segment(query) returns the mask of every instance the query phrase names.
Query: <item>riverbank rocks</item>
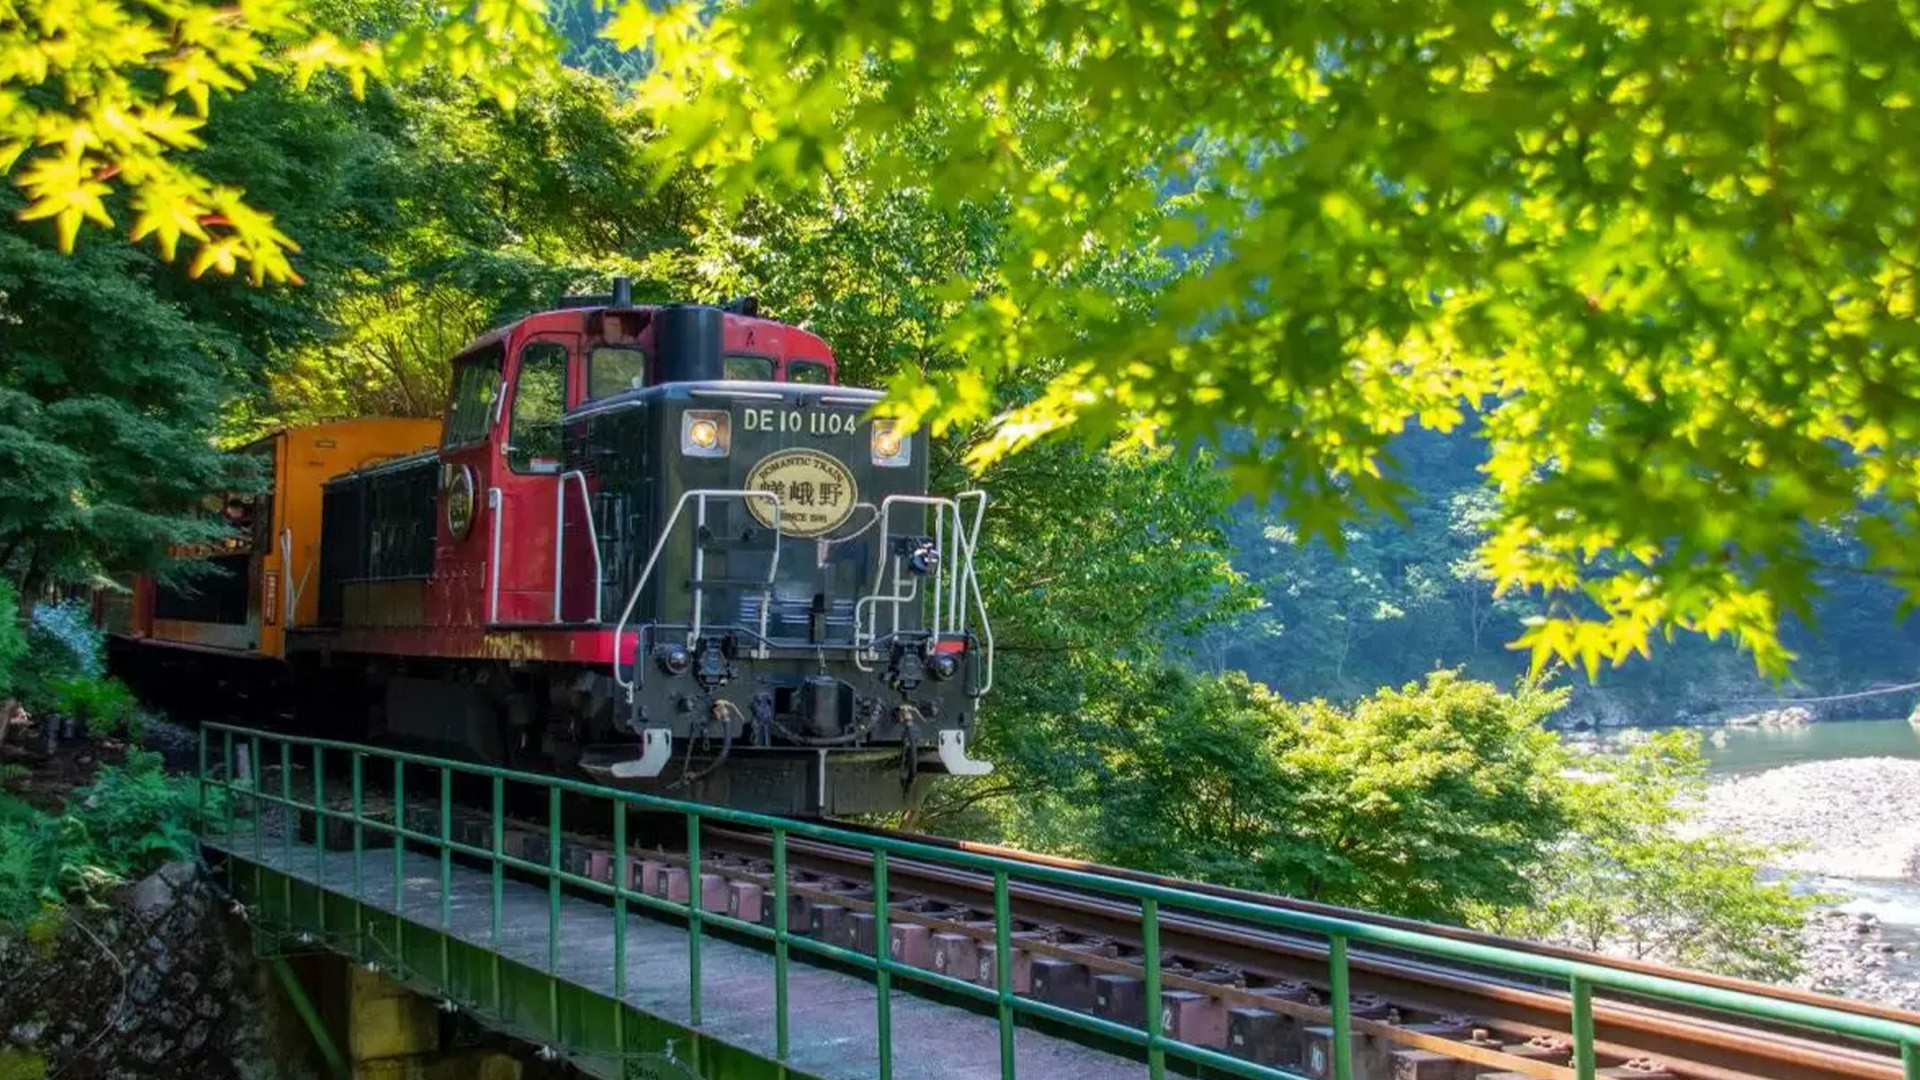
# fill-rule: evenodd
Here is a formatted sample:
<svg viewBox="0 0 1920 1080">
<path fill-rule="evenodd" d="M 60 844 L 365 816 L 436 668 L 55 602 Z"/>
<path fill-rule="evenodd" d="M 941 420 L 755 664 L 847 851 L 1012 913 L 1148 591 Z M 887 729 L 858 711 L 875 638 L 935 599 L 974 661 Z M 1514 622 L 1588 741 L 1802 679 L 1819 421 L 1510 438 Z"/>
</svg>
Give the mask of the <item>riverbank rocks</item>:
<svg viewBox="0 0 1920 1080">
<path fill-rule="evenodd" d="M 255 972 L 244 940 L 236 941 L 217 892 L 187 863 L 172 863 L 123 891 L 117 902 L 98 910 L 54 910 L 22 929 L 0 928 L 0 1046 L 7 1047 L 11 1075 L 31 1080 L 43 1075 L 75 1080 L 242 1080 L 278 1072 L 245 1066 L 262 1055 L 246 1048 L 258 1039 L 260 996 L 254 989 Z"/>
<path fill-rule="evenodd" d="M 1900 879 L 1910 877 L 1920 848 L 1920 761 L 1885 758 L 1860 758 L 1799 764 L 1712 785 L 1699 824 L 1710 831 L 1737 834 L 1764 845 L 1788 848 L 1776 861 L 1777 868 L 1795 873 L 1854 878 Z"/>
<path fill-rule="evenodd" d="M 1792 727 L 1805 726 L 1814 722 L 1816 718 L 1812 710 L 1802 706 L 1790 706 L 1784 708 L 1737 716 L 1725 720 L 1724 725 L 1732 727 Z"/>
<path fill-rule="evenodd" d="M 1829 908 L 1817 913 L 1803 930 L 1805 973 L 1795 983 L 1805 988 L 1906 1009 L 1920 1009 L 1920 968 L 1906 945 L 1883 937 L 1883 925 L 1871 915 Z"/>
</svg>

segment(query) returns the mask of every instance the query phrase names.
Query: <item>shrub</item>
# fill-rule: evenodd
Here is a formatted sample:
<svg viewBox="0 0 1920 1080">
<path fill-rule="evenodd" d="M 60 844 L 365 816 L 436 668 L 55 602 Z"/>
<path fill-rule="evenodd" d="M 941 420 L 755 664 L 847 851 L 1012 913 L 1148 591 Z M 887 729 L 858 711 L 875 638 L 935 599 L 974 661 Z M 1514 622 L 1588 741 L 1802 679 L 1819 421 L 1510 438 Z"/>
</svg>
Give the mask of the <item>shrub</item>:
<svg viewBox="0 0 1920 1080">
<path fill-rule="evenodd" d="M 56 663 L 56 667 L 77 669 L 79 675 L 96 678 L 105 675 L 105 634 L 93 624 L 90 605 L 78 600 L 64 600 L 56 603 L 44 603 L 34 606 L 31 622 L 35 634 L 66 649 L 65 663 Z"/>
<path fill-rule="evenodd" d="M 1802 965 L 1799 932 L 1817 897 L 1796 896 L 1788 884 L 1761 880 L 1767 849 L 1722 837 L 1689 834 L 1707 781 L 1698 736 L 1688 731 L 1658 735 L 1619 755 L 1586 757 L 1559 779 L 1570 829 L 1531 873 L 1535 897 L 1527 906 L 1480 908 L 1474 921 L 1501 932 L 1757 979 L 1784 981 L 1798 974 Z"/>
<path fill-rule="evenodd" d="M 167 860 L 190 857 L 194 850 L 193 829 L 200 815 L 200 788 L 194 779 L 166 774 L 159 753 L 131 751 L 122 765 L 102 767 L 92 785 L 77 790 L 59 814 L 46 813 L 0 793 L 0 922 L 20 925 L 45 908 L 68 902 L 95 903 L 104 891 L 148 872 Z"/>
<path fill-rule="evenodd" d="M 93 731 L 100 733 L 131 730 L 138 704 L 137 699 L 125 684 L 116 678 L 75 676 L 52 679 L 48 687 L 48 699 L 40 705 L 62 716 L 71 716 L 86 722 Z"/>
<path fill-rule="evenodd" d="M 28 636 L 20 621 L 18 594 L 11 583 L 0 578 L 0 697 L 12 694 L 17 688 L 22 677 L 29 647 Z"/>
</svg>

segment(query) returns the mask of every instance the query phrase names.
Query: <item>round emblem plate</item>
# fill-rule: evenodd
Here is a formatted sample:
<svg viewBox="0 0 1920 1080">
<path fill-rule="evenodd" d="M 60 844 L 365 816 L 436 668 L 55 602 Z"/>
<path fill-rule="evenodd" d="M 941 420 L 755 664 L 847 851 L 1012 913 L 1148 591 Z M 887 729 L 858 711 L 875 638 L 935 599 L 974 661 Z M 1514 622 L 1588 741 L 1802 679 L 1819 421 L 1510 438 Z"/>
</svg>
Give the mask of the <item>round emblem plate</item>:
<svg viewBox="0 0 1920 1080">
<path fill-rule="evenodd" d="M 772 492 L 780 497 L 781 519 L 776 525 L 773 504 L 766 499 L 747 499 L 751 512 L 762 525 L 778 528 L 783 534 L 800 537 L 816 537 L 832 531 L 848 519 L 859 496 L 854 476 L 844 463 L 822 452 L 809 449 L 787 449 L 770 454 L 755 465 L 747 475 L 746 489 Z"/>
<path fill-rule="evenodd" d="M 456 541 L 463 540 L 470 530 L 474 516 L 474 479 L 471 467 L 464 464 L 449 467 L 445 516 L 451 538 Z"/>
</svg>

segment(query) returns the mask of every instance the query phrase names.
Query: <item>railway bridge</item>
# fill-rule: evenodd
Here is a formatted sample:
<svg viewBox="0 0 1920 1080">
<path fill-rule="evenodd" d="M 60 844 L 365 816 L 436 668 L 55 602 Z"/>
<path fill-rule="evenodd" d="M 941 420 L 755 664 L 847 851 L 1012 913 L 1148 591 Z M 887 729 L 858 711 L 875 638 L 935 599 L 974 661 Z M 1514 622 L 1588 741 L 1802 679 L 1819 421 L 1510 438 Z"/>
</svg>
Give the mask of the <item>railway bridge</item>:
<svg viewBox="0 0 1920 1080">
<path fill-rule="evenodd" d="M 387 749 L 206 724 L 199 750 L 206 855 L 243 905 L 265 954 L 326 951 L 354 964 L 355 982 L 396 988 L 356 994 L 392 1060 L 434 1007 L 461 1013 L 606 1079 L 1059 1080 L 1179 1076 L 1298 1080 L 1745 1080 L 1920 1080 L 1920 1014 L 1284 899 L 891 832 L 778 819 Z M 341 1052 L 284 963 L 286 985 L 339 1075 L 374 1075 L 363 1054 Z"/>
</svg>

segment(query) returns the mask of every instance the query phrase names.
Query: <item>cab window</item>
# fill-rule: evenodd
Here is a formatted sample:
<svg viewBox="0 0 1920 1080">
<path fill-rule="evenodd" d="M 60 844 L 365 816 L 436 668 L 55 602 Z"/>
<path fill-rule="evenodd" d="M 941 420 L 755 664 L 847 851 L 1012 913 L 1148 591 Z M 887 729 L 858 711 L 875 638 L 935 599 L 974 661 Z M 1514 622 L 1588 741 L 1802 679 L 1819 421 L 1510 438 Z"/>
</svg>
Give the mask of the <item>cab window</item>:
<svg viewBox="0 0 1920 1080">
<path fill-rule="evenodd" d="M 795 360 L 788 362 L 786 370 L 786 381 L 791 383 L 814 384 L 826 384 L 830 382 L 830 370 L 826 364 L 815 361 Z"/>
<path fill-rule="evenodd" d="M 453 382 L 454 387 L 443 445 L 454 447 L 469 445 L 486 439 L 494 416 L 501 378 L 502 348 L 495 347 L 456 361 Z"/>
<path fill-rule="evenodd" d="M 638 349 L 628 348 L 600 347 L 593 350 L 589 358 L 588 371 L 588 397 L 595 400 L 644 387 L 646 383 L 646 354 Z"/>
<path fill-rule="evenodd" d="M 773 381 L 774 361 L 767 357 L 744 355 L 731 355 L 724 359 L 724 379 L 731 381 Z"/>
<path fill-rule="evenodd" d="M 558 472 L 560 465 L 560 424 L 566 400 L 568 350 L 558 343 L 535 341 L 522 351 L 520 369 L 514 393 L 507 459 L 510 469 L 524 473 Z"/>
</svg>

